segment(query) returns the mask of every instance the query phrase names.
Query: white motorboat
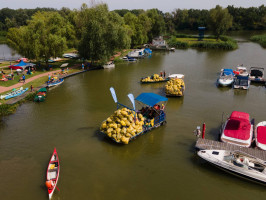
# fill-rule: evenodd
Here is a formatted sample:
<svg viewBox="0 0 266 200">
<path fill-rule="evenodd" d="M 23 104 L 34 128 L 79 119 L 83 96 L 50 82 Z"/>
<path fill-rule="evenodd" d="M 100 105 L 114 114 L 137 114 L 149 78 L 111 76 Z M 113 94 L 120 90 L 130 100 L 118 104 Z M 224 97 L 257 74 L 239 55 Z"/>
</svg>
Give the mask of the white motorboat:
<svg viewBox="0 0 266 200">
<path fill-rule="evenodd" d="M 232 69 L 222 69 L 221 72 L 220 76 L 217 81 L 218 85 L 221 86 L 231 86 L 233 84 L 234 80 L 234 74 Z"/>
<path fill-rule="evenodd" d="M 244 178 L 264 184 L 266 184 L 266 162 L 247 154 L 243 152 L 237 151 L 215 150 L 202 150 L 198 151 L 198 156 L 212 164 L 222 169 L 223 170 L 235 175 L 240 176 Z"/>
<path fill-rule="evenodd" d="M 109 62 L 104 65 L 103 66 L 104 69 L 114 68 L 115 66 L 115 64 L 114 63 L 110 61 L 111 62 Z"/>
<path fill-rule="evenodd" d="M 264 68 L 258 67 L 252 67 L 251 66 L 250 71 L 249 79 L 254 82 L 265 82 L 264 77 Z"/>
<path fill-rule="evenodd" d="M 234 89 L 242 89 L 246 90 L 249 89 L 250 85 L 250 83 L 249 76 L 236 75 L 236 76 L 233 86 Z"/>
<path fill-rule="evenodd" d="M 167 77 L 170 79 L 184 79 L 184 75 L 182 74 L 171 74 Z"/>
<path fill-rule="evenodd" d="M 247 68 L 242 65 L 238 65 L 236 71 L 234 71 L 235 74 L 241 76 L 249 76 L 249 72 L 248 72 Z"/>
<path fill-rule="evenodd" d="M 222 142 L 228 143 L 244 147 L 248 147 L 251 145 L 253 134 L 253 125 L 250 121 L 250 117 L 248 113 L 233 111 L 231 115 L 224 124 L 222 128 L 221 139 Z"/>
<path fill-rule="evenodd" d="M 266 150 L 266 121 L 263 121 L 261 122 L 256 125 L 255 132 L 255 136 L 256 146 L 263 150 Z"/>
</svg>

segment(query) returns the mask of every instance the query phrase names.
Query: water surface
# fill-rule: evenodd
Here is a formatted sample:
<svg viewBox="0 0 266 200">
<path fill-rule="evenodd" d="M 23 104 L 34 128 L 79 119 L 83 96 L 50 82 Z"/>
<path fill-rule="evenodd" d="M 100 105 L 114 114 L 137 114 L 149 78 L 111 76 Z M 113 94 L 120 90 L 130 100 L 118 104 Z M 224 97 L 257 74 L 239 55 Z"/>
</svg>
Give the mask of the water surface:
<svg viewBox="0 0 266 200">
<path fill-rule="evenodd" d="M 248 91 L 236 90 L 229 88 L 217 88 L 215 82 L 222 67 L 234 67 L 238 64 L 253 66 L 266 67 L 266 50 L 261 48 L 259 44 L 248 42 L 241 42 L 238 49 L 234 51 L 199 51 L 194 49 L 180 50 L 171 53 L 161 52 L 154 52 L 151 58 L 144 59 L 135 64 L 118 64 L 115 69 L 92 71 L 69 78 L 61 85 L 49 91 L 46 102 L 40 104 L 31 102 L 22 105 L 15 114 L 4 118 L 0 126 L 0 187 L 1 199 L 44 200 L 48 198 L 45 186 L 45 173 L 53 148 L 57 148 L 61 164 L 61 171 L 58 186 L 60 192 L 56 191 L 53 199 L 92 199 L 96 200 L 109 199 L 126 199 L 130 200 L 143 199 L 211 199 L 248 199 L 252 200 L 265 198 L 266 192 L 265 187 L 241 179 L 223 172 L 208 164 L 197 157 L 194 152 L 195 138 L 193 130 L 205 121 L 207 129 L 207 138 L 217 139 L 223 112 L 228 115 L 234 110 L 248 112 L 256 123 L 266 119 L 265 108 L 266 90 L 263 85 L 252 85 Z M 116 145 L 99 134 L 99 127 L 102 121 L 112 114 L 116 107 L 109 91 L 110 86 L 115 88 L 119 102 L 131 106 L 127 97 L 127 93 L 132 93 L 136 96 L 143 92 L 153 92 L 164 96 L 164 84 L 144 85 L 139 84 L 139 79 L 144 76 L 158 73 L 164 70 L 168 73 L 185 73 L 186 92 L 184 98 L 170 98 L 166 106 L 167 121 L 166 125 L 140 137 L 128 145 Z"/>
</svg>

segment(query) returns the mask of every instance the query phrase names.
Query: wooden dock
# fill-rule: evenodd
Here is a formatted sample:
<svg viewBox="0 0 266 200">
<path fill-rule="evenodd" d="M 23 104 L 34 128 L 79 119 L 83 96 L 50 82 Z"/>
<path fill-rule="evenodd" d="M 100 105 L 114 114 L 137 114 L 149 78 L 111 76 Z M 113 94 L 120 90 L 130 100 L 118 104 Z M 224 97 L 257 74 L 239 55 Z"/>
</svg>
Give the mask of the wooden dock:
<svg viewBox="0 0 266 200">
<path fill-rule="evenodd" d="M 199 138 L 196 142 L 195 148 L 198 150 L 202 150 L 206 149 L 207 150 L 211 149 L 222 150 L 237 151 L 241 151 L 246 153 L 250 155 L 260 159 L 264 161 L 266 161 L 266 151 L 265 151 L 258 149 L 252 148 L 242 147 L 227 143 L 205 139 Z"/>
</svg>

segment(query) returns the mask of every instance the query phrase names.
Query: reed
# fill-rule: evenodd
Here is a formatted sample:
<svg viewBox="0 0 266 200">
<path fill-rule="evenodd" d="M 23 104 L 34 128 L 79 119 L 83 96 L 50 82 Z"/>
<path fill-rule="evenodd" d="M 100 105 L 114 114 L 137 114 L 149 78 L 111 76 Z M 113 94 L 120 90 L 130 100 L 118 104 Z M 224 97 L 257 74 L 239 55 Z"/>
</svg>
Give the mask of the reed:
<svg viewBox="0 0 266 200">
<path fill-rule="evenodd" d="M 262 35 L 256 35 L 251 37 L 250 39 L 255 42 L 259 43 L 262 47 L 266 48 L 266 34 Z"/>
</svg>

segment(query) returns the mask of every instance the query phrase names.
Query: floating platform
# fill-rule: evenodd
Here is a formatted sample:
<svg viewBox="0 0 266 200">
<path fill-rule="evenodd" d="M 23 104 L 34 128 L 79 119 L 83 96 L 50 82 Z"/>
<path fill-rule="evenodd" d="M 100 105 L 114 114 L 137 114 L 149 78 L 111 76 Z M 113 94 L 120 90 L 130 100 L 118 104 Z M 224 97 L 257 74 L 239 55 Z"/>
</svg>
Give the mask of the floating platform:
<svg viewBox="0 0 266 200">
<path fill-rule="evenodd" d="M 221 150 L 236 151 L 240 151 L 255 157 L 260 159 L 264 161 L 266 161 L 266 151 L 255 148 L 250 148 L 237 146 L 232 144 L 211 140 L 199 138 L 198 139 L 196 142 L 195 148 L 198 150 L 207 150 L 212 149 Z"/>
</svg>

